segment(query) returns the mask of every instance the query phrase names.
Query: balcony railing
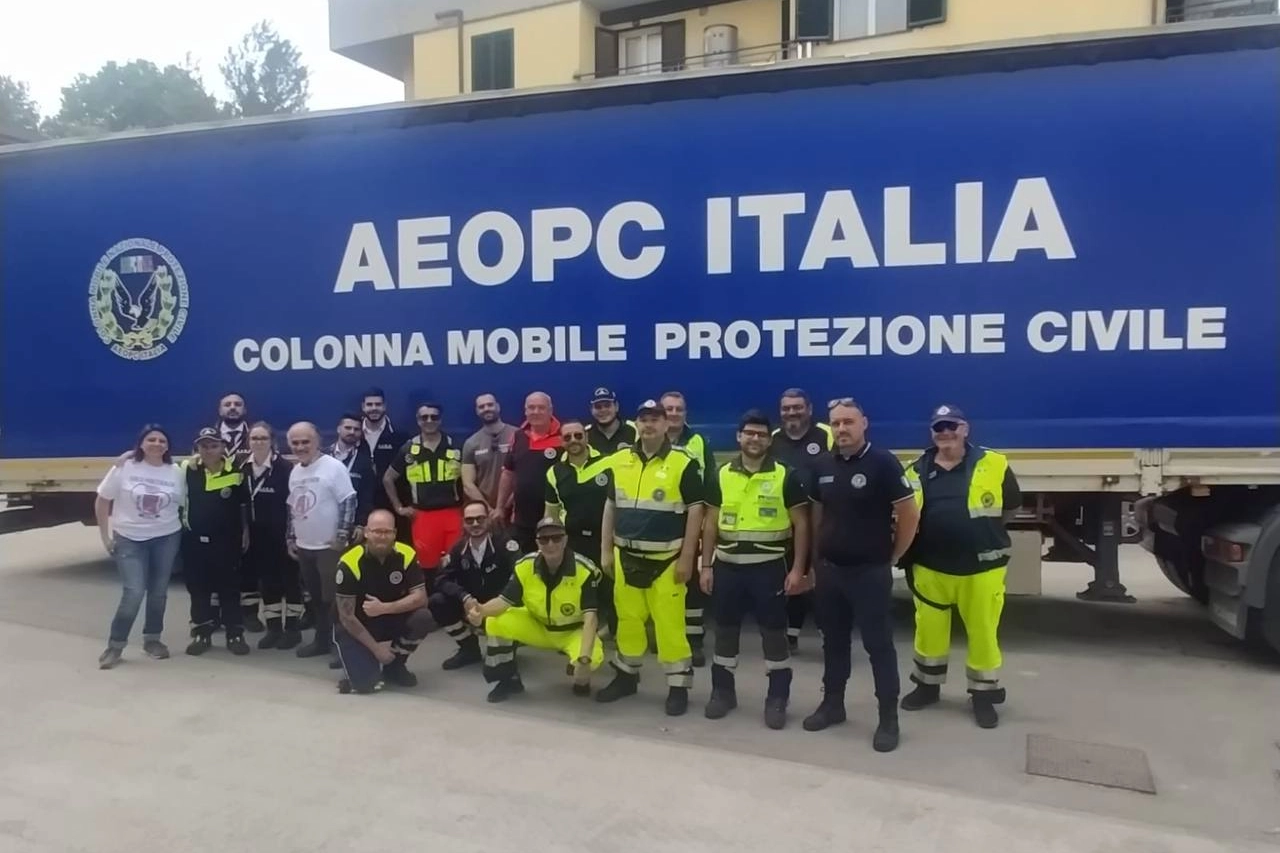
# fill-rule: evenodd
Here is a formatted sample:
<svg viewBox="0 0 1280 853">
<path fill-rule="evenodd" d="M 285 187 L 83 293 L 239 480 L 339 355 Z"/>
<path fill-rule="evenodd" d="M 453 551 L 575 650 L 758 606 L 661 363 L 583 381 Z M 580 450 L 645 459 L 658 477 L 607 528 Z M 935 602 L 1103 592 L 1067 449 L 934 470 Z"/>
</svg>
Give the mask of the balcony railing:
<svg viewBox="0 0 1280 853">
<path fill-rule="evenodd" d="M 1275 15 L 1280 13 L 1280 2 L 1276 0 L 1167 0 L 1166 23 L 1175 23 L 1254 15 Z"/>
<path fill-rule="evenodd" d="M 621 66 L 616 73 L 587 72 L 575 74 L 574 80 L 587 81 L 596 79 L 660 73 L 693 69 L 767 65 L 788 59 L 811 56 L 813 42 L 801 42 L 793 41 L 737 48 L 733 50 L 685 57 L 683 61 L 676 63 L 660 61 L 631 66 Z"/>
</svg>

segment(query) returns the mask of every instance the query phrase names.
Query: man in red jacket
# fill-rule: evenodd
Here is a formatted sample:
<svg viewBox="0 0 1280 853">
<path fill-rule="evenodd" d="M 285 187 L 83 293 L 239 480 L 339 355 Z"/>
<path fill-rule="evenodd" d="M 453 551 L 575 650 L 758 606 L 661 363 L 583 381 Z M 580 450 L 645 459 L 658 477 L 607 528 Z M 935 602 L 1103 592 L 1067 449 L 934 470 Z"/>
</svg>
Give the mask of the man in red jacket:
<svg viewBox="0 0 1280 853">
<path fill-rule="evenodd" d="M 560 423 L 554 416 L 552 399 L 545 392 L 533 392 L 525 400 L 525 419 L 505 460 L 496 507 L 493 512 L 494 520 L 505 521 L 510 518 L 511 536 L 520 546 L 523 553 L 532 553 L 536 548 L 534 528 L 543 515 L 546 474 L 558 457 L 561 446 Z"/>
</svg>

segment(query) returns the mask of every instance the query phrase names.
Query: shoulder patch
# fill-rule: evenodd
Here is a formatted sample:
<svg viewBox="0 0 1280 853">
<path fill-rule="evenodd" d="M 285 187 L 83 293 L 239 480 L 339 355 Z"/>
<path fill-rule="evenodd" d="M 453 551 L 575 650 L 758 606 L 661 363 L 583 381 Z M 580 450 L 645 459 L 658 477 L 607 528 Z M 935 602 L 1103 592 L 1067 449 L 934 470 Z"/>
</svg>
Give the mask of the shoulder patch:
<svg viewBox="0 0 1280 853">
<path fill-rule="evenodd" d="M 343 571 L 340 567 L 336 572 L 335 583 L 341 584 L 343 577 Z"/>
<path fill-rule="evenodd" d="M 514 553 L 519 552 L 520 548 L 519 543 L 514 540 L 508 540 L 506 544 L 506 550 Z"/>
</svg>

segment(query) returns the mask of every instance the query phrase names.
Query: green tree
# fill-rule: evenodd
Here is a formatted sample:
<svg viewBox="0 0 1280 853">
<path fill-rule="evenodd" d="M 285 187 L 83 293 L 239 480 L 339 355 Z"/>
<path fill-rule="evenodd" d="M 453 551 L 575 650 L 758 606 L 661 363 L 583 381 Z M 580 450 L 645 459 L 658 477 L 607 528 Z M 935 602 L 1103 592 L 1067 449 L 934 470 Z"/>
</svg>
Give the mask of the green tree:
<svg viewBox="0 0 1280 853">
<path fill-rule="evenodd" d="M 39 130 L 40 118 L 38 107 L 30 95 L 29 87 L 26 83 L 0 74 L 0 126 L 35 132 Z"/>
<path fill-rule="evenodd" d="M 220 117 L 216 100 L 205 89 L 194 68 L 171 65 L 160 68 L 150 61 L 138 60 L 122 64 L 108 62 L 92 76 L 82 74 L 62 90 L 61 112 L 45 122 L 44 131 L 55 136 L 85 135 L 213 120 Z"/>
<path fill-rule="evenodd" d="M 219 68 L 233 98 L 222 107 L 231 117 L 247 117 L 301 112 L 306 109 L 309 96 L 309 70 L 301 61 L 301 53 L 289 40 L 281 37 L 268 21 L 262 21 L 251 28 L 239 45 L 229 48 Z"/>
</svg>

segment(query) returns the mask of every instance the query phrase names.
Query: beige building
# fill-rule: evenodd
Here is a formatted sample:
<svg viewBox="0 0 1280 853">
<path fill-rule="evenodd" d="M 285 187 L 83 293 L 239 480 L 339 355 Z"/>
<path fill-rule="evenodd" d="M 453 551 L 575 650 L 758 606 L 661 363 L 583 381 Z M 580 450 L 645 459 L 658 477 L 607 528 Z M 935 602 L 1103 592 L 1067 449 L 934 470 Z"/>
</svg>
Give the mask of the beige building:
<svg viewBox="0 0 1280 853">
<path fill-rule="evenodd" d="M 878 52 L 941 48 L 983 42 L 1156 26 L 1190 20 L 1249 14 L 1276 14 L 1277 0 L 858 0 L 407 0 L 329 0 L 331 49 L 404 82 L 406 100 L 434 98 L 471 92 L 570 84 L 607 77 L 739 64 L 767 64 L 802 57 L 851 56 Z"/>
</svg>

